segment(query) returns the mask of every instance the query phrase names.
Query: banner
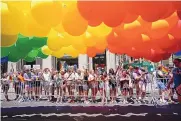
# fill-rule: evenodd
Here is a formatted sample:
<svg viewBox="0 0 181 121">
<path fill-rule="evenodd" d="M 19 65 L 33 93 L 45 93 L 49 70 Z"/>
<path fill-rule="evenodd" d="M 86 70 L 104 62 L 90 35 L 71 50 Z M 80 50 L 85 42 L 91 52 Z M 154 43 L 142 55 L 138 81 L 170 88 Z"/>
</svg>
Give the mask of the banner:
<svg viewBox="0 0 181 121">
<path fill-rule="evenodd" d="M 7 56 L 2 58 L 1 59 L 1 63 L 9 62 L 8 61 L 8 57 Z"/>
<path fill-rule="evenodd" d="M 33 65 L 33 68 L 36 69 L 40 69 L 40 65 Z"/>
<path fill-rule="evenodd" d="M 24 69 L 31 69 L 31 65 L 24 65 Z"/>
</svg>

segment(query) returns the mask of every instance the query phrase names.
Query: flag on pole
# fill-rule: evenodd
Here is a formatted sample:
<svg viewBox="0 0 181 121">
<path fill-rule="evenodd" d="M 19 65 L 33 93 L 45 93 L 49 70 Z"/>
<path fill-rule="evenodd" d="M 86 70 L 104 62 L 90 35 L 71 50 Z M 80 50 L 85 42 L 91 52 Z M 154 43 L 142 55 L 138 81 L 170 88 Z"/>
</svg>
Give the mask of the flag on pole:
<svg viewBox="0 0 181 121">
<path fill-rule="evenodd" d="M 169 71 L 169 69 L 163 66 L 162 65 L 162 70 L 164 73 L 168 73 Z"/>
</svg>

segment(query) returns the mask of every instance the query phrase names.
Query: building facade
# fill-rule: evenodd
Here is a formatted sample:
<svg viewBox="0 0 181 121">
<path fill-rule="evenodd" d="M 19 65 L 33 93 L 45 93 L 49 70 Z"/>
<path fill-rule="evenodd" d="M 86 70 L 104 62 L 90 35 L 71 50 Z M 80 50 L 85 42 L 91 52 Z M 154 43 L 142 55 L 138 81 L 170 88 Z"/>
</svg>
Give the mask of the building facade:
<svg viewBox="0 0 181 121">
<path fill-rule="evenodd" d="M 132 58 L 128 56 L 119 55 L 115 54 L 112 53 L 107 50 L 106 49 L 105 53 L 98 54 L 96 57 L 92 58 L 91 58 L 86 55 L 80 55 L 76 58 L 72 58 L 69 56 L 65 56 L 62 58 L 58 58 L 51 56 L 50 56 L 46 59 L 41 59 L 39 58 L 37 59 L 33 62 L 29 63 L 22 60 L 16 63 L 8 62 L 8 72 L 12 70 L 22 70 L 24 67 L 24 65 L 31 65 L 31 68 L 33 68 L 33 65 L 40 65 L 41 70 L 42 69 L 46 68 L 53 69 L 61 70 L 60 69 L 66 61 L 67 65 L 76 65 L 81 69 L 87 69 L 91 70 L 97 68 L 95 67 L 100 67 L 104 68 L 108 71 L 111 68 L 116 69 L 118 65 L 120 65 L 121 62 L 126 62 L 124 61 L 131 62 L 132 60 Z M 162 61 L 161 63 L 165 65 L 173 65 L 172 60 L 172 56 L 170 59 Z"/>
</svg>

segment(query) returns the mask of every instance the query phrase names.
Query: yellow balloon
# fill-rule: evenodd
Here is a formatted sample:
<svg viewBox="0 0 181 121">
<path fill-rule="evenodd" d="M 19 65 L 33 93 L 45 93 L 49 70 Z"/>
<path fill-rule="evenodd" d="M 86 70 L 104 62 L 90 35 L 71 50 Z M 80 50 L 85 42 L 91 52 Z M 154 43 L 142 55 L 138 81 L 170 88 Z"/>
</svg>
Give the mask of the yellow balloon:
<svg viewBox="0 0 181 121">
<path fill-rule="evenodd" d="M 159 21 L 152 22 L 150 29 L 148 32 L 148 35 L 153 39 L 160 39 L 167 35 L 169 30 L 169 23 L 165 20 L 157 20 Z"/>
<path fill-rule="evenodd" d="M 28 0 L 24 1 L 8 1 L 7 3 L 10 10 L 13 6 L 14 7 L 20 11 L 25 12 L 23 13 L 28 13 L 26 12 L 30 11 L 31 7 L 31 0 Z"/>
<path fill-rule="evenodd" d="M 79 39 L 72 41 L 72 46 L 76 49 L 82 48 L 86 47 L 86 46 L 83 39 Z"/>
<path fill-rule="evenodd" d="M 73 47 L 72 45 L 67 47 L 67 52 L 65 53 L 73 57 L 77 57 L 79 54 L 79 52 L 74 48 Z"/>
<path fill-rule="evenodd" d="M 60 24 L 62 17 L 62 3 L 59 1 L 55 1 L 51 0 L 53 1 L 48 0 L 50 1 L 41 2 L 37 2 L 33 1 L 32 6 L 31 12 L 33 17 L 37 22 L 39 24 L 43 26 L 54 27 L 58 25 L 59 24 Z"/>
<path fill-rule="evenodd" d="M 112 30 L 113 29 L 107 26 L 103 23 L 102 23 L 98 26 L 94 27 L 88 26 L 87 31 L 88 32 L 92 34 L 94 36 L 100 37 L 101 36 L 106 36 L 111 33 Z"/>
<path fill-rule="evenodd" d="M 61 43 L 63 47 L 67 47 L 71 45 L 72 43 L 72 39 L 70 35 L 67 33 L 65 32 L 58 35 L 61 36 Z"/>
<path fill-rule="evenodd" d="M 81 47 L 83 48 L 74 48 L 79 51 L 80 54 L 86 54 L 87 52 L 87 48 L 85 47 Z"/>
<path fill-rule="evenodd" d="M 43 37 L 47 36 L 50 30 L 50 27 L 44 27 L 38 24 L 37 23 L 33 18 L 31 14 L 32 13 L 27 13 L 25 16 L 25 22 L 26 22 L 23 28 L 20 32 L 22 34 L 26 36 L 32 36 Z"/>
<path fill-rule="evenodd" d="M 94 39 L 94 38 L 90 33 L 86 32 L 84 38 L 83 37 L 84 43 L 87 47 L 92 47 L 96 45 L 96 43 Z"/>
<path fill-rule="evenodd" d="M 51 30 L 48 36 L 47 44 L 49 48 L 53 51 L 57 51 L 60 50 L 60 49 L 63 45 L 63 41 L 61 41 L 65 38 L 63 36 L 56 31 L 52 29 Z"/>
<path fill-rule="evenodd" d="M 1 42 L 1 47 L 7 47 L 11 46 L 16 43 L 16 42 L 18 38 L 18 36 L 16 35 L 7 35 L 1 34 L 1 40 L 0 44 Z"/>
<path fill-rule="evenodd" d="M 70 8 L 71 5 L 72 7 L 72 4 L 75 4 L 75 1 L 62 1 L 62 18 L 65 16 Z M 62 21 L 60 24 L 53 28 L 55 30 L 61 33 L 65 32 L 65 31 L 62 25 Z"/>
<path fill-rule="evenodd" d="M 50 50 L 47 45 L 44 45 L 41 49 L 43 53 L 43 54 L 47 55 L 51 55 L 53 51 Z"/>
<path fill-rule="evenodd" d="M 57 51 L 53 51 L 52 54 L 52 56 L 54 56 L 58 58 L 60 58 L 64 56 L 64 53 L 62 49 L 61 49 Z"/>
<path fill-rule="evenodd" d="M 6 3 L 2 3 L 1 1 L 1 33 L 7 35 L 14 35 L 18 34 L 23 27 L 24 25 L 24 14 L 20 11 L 15 8 L 11 7 L 14 9 L 10 11 L 8 8 L 8 7 Z"/>
<path fill-rule="evenodd" d="M 60 33 L 61 33 L 65 32 L 64 27 L 63 29 L 62 23 L 53 28 L 55 30 Z"/>
<path fill-rule="evenodd" d="M 73 36 L 79 36 L 85 33 L 86 30 L 88 26 L 88 22 L 82 17 L 77 9 L 76 3 L 75 6 L 73 3 L 70 7 L 69 11 L 67 13 L 64 17 L 62 21 L 62 25 L 65 31 L 69 34 Z"/>
</svg>

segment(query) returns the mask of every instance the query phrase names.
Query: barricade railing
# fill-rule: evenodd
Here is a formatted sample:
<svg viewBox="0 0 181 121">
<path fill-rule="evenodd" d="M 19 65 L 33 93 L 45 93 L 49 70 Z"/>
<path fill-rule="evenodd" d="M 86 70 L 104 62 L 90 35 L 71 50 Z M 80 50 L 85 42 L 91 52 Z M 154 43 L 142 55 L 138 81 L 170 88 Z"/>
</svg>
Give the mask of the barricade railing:
<svg viewBox="0 0 181 121">
<path fill-rule="evenodd" d="M 129 88 L 121 88 L 121 85 L 117 83 L 114 87 L 110 86 L 110 84 L 106 85 L 106 82 L 97 83 L 93 83 L 90 85 L 84 82 L 80 84 L 81 83 L 74 82 L 73 81 L 71 85 L 66 85 L 60 82 L 53 81 L 49 82 L 43 81 L 30 81 L 28 82 L 11 82 L 7 84 L 1 84 L 1 88 L 3 89 L 4 94 L 14 94 L 14 97 L 19 101 L 23 99 L 25 101 L 26 99 L 30 100 L 32 99 L 36 100 L 34 99 L 40 100 L 38 99 L 44 97 L 42 98 L 51 99 L 49 98 L 54 97 L 61 100 L 59 101 L 62 102 L 67 102 L 64 100 L 73 100 L 81 102 L 91 100 L 101 100 L 100 102 L 108 103 L 108 101 L 114 101 L 122 103 L 124 103 L 124 100 L 133 97 L 133 102 L 137 102 L 139 96 L 136 94 L 137 90 L 136 86 L 141 86 L 133 83 L 132 88 L 128 87 Z M 164 84 L 166 86 L 169 80 L 169 78 L 153 78 L 149 81 L 145 83 L 146 88 L 145 92 L 146 92 L 144 100 L 148 103 L 158 104 L 158 99 L 160 95 L 158 93 L 158 88 L 156 88 L 155 83 L 156 83 L 161 80 Z M 130 93 L 131 90 L 133 90 L 133 94 Z M 10 85 L 10 87 L 6 86 L 4 85 Z M 11 92 L 10 93 L 9 88 L 11 88 Z"/>
</svg>

